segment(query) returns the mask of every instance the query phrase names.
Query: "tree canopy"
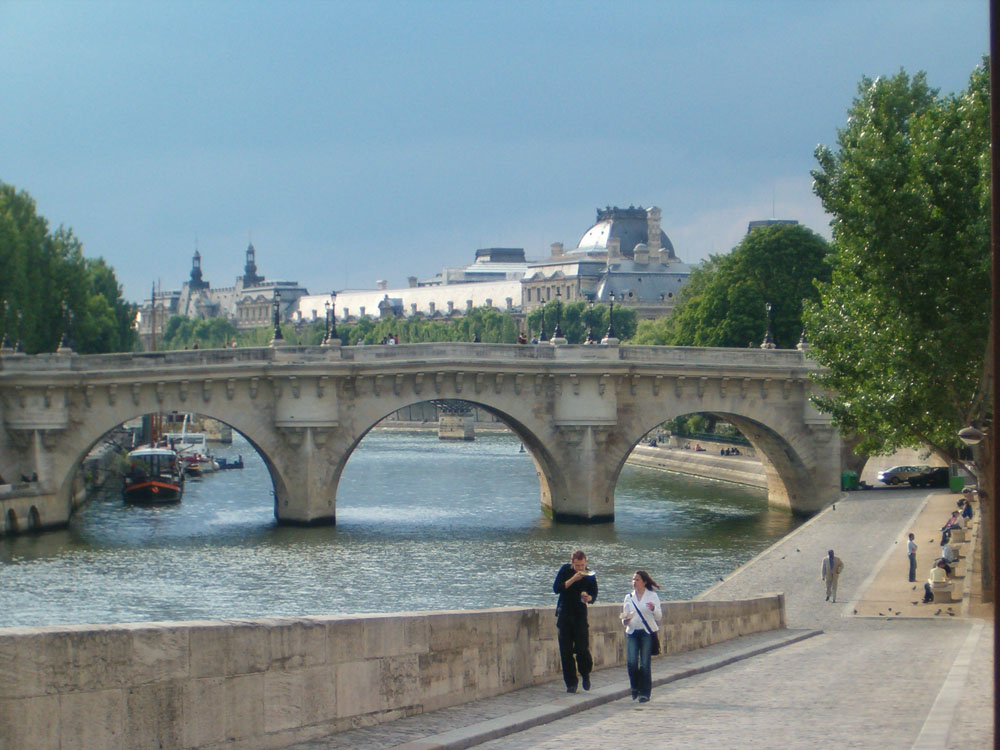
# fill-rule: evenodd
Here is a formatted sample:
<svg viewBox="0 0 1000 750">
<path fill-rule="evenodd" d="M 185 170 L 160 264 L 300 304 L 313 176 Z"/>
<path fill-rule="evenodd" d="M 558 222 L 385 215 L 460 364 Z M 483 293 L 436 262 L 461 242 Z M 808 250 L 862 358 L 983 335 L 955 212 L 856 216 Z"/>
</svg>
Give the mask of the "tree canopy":
<svg viewBox="0 0 1000 750">
<path fill-rule="evenodd" d="M 989 216 L 990 210 L 989 74 L 985 63 L 972 73 L 967 91 L 943 97 L 929 87 L 923 72 L 911 77 L 903 71 L 889 78 L 862 79 L 845 127 L 838 131 L 837 148 L 818 147 L 814 189 L 833 218 L 834 269 L 830 282 L 820 284 L 820 300 L 806 307 L 806 327 L 815 358 L 829 369 L 819 380 L 831 393 L 817 402 L 844 430 L 858 433 L 862 452 L 887 453 L 899 448 L 929 445 L 940 457 L 955 461 L 960 454 L 956 431 L 984 411 L 984 354 L 988 341 L 990 290 Z"/>
<path fill-rule="evenodd" d="M 711 256 L 703 265 L 693 271 L 688 282 L 681 290 L 677 305 L 670 317 L 640 323 L 634 342 L 640 344 L 734 347 L 758 345 L 763 341 L 767 324 L 766 304 L 771 304 L 771 332 L 778 347 L 791 348 L 798 342 L 802 331 L 802 300 L 818 298 L 815 280 L 830 280 L 829 245 L 822 237 L 805 227 L 795 224 L 776 224 L 754 229 L 728 254 Z"/>
<path fill-rule="evenodd" d="M 25 192 L 0 182 L 0 281 L 0 325 L 12 340 L 20 340 L 26 353 L 50 352 L 56 349 L 64 333 L 68 330 L 73 348 L 80 353 L 95 353 L 133 350 L 137 340 L 134 328 L 135 307 L 122 299 L 122 291 L 112 268 L 102 259 L 84 258 L 82 243 L 66 228 L 50 231 L 46 220 L 37 214 L 34 200 Z"/>
</svg>

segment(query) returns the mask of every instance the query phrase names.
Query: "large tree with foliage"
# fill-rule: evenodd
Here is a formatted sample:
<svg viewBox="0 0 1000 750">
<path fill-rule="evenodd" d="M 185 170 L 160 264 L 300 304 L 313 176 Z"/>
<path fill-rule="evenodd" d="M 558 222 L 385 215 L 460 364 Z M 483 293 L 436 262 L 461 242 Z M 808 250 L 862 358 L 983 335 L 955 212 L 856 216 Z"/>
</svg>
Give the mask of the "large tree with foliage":
<svg viewBox="0 0 1000 750">
<path fill-rule="evenodd" d="M 807 329 L 816 359 L 829 370 L 819 380 L 831 394 L 818 402 L 842 429 L 860 436 L 859 452 L 888 453 L 900 448 L 929 446 L 940 457 L 953 461 L 961 458 L 957 430 L 984 413 L 984 362 L 989 326 L 989 199 L 990 193 L 989 80 L 985 64 L 973 72 L 966 92 L 943 97 L 928 86 L 924 73 L 861 81 L 845 127 L 838 132 L 837 149 L 818 148 L 814 190 L 833 217 L 834 265 L 832 280 L 820 286 L 820 300 L 806 312 Z"/>
<path fill-rule="evenodd" d="M 830 280 L 829 244 L 815 232 L 796 224 L 778 224 L 754 229 L 727 255 L 712 255 L 707 262 L 693 272 L 688 282 L 681 290 L 677 306 L 670 317 L 640 323 L 635 342 L 641 344 L 737 347 L 760 344 L 764 338 L 767 318 L 766 305 L 771 304 L 771 332 L 778 347 L 794 347 L 802 332 L 802 300 L 818 298 L 815 280 Z"/>
<path fill-rule="evenodd" d="M 70 230 L 61 227 L 54 232 L 50 231 L 46 220 L 37 214 L 34 200 L 24 191 L 19 192 L 12 186 L 0 183 L 0 298 L 0 330 L 21 341 L 26 353 L 54 351 L 68 327 L 74 349 L 82 354 L 132 350 L 137 338 L 134 329 L 135 307 L 123 300 L 121 290 L 113 270 L 102 260 L 83 257 L 82 245 Z"/>
</svg>

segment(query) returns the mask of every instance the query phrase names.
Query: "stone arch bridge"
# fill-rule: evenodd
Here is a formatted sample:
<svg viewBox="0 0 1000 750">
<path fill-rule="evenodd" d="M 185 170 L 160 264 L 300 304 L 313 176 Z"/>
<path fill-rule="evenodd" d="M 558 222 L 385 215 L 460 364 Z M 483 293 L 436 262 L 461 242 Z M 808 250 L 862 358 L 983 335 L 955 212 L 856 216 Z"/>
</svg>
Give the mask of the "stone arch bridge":
<svg viewBox="0 0 1000 750">
<path fill-rule="evenodd" d="M 352 451 L 375 424 L 396 410 L 421 401 L 445 399 L 466 400 L 498 416 L 516 433 L 533 457 L 539 479 L 542 509 L 558 521 L 606 522 L 614 519 L 614 487 L 629 453 L 648 431 L 667 419 L 694 412 L 714 413 L 737 426 L 754 446 L 766 469 L 770 505 L 808 516 L 837 498 L 842 461 L 840 436 L 827 417 L 816 411 L 809 401 L 815 364 L 802 351 L 673 347 L 513 345 L 434 343 L 369 347 L 281 347 L 81 356 L 67 353 L 26 356 L 5 352 L 0 361 L 0 476 L 37 475 L 38 480 L 20 500 L 0 497 L 0 510 L 45 526 L 64 524 L 70 516 L 73 477 L 86 453 L 112 428 L 139 415 L 156 412 L 196 412 L 225 422 L 245 436 L 265 460 L 273 483 L 276 517 L 280 523 L 306 525 L 335 523 L 337 484 Z"/>
</svg>

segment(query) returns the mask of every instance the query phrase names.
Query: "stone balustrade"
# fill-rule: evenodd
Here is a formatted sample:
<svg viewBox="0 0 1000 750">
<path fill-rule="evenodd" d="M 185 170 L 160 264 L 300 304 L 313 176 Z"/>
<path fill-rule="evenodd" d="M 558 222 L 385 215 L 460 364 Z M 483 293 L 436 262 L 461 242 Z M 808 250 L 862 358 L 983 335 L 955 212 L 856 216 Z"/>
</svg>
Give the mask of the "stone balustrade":
<svg viewBox="0 0 1000 750">
<path fill-rule="evenodd" d="M 0 737 L 6 750 L 49 750 L 54 747 L 87 750 L 131 750 L 135 748 L 277 748 L 348 728 L 372 724 L 491 696 L 560 678 L 560 668 L 553 608 L 506 608 L 484 610 L 80 626 L 0 628 Z M 661 634 L 664 654 L 683 652 L 743 635 L 785 627 L 784 598 L 780 594 L 733 602 L 686 601 L 665 603 Z M 616 603 L 591 607 L 591 647 L 598 668 L 624 664 L 625 646 Z"/>
</svg>

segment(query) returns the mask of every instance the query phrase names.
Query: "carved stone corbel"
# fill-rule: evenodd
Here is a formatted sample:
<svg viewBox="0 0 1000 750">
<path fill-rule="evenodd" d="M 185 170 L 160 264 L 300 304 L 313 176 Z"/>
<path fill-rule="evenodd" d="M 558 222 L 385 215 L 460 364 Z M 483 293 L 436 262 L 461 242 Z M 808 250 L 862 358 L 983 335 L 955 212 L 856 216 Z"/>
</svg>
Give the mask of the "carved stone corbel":
<svg viewBox="0 0 1000 750">
<path fill-rule="evenodd" d="M 516 395 L 520 395 L 523 389 L 524 373 L 517 373 L 515 376 L 514 386 L 514 390 Z"/>
<path fill-rule="evenodd" d="M 474 388 L 476 394 L 481 393 L 485 386 L 485 374 L 481 372 L 475 374 Z"/>
<path fill-rule="evenodd" d="M 135 382 L 131 384 L 131 392 L 132 398 L 134 405 L 138 405 L 140 401 L 141 393 L 141 383 Z"/>
<path fill-rule="evenodd" d="M 674 383 L 675 397 L 679 399 L 682 395 L 683 388 L 686 380 L 686 376 L 681 375 L 676 377 Z"/>
<path fill-rule="evenodd" d="M 178 385 L 178 390 L 180 401 L 185 402 L 188 394 L 190 382 L 187 380 L 182 380 Z"/>
<path fill-rule="evenodd" d="M 749 392 L 751 384 L 751 378 L 743 378 L 741 381 L 740 390 L 740 394 L 741 398 L 746 398 Z"/>
<path fill-rule="evenodd" d="M 202 392 L 203 402 L 208 403 L 211 399 L 211 395 L 213 380 L 209 379 L 204 379 L 202 385 Z"/>
<path fill-rule="evenodd" d="M 580 385 L 580 381 L 578 375 L 574 373 L 572 373 L 567 376 L 569 377 L 571 388 L 573 395 L 579 395 Z"/>
<path fill-rule="evenodd" d="M 384 375 L 379 374 L 375 376 L 373 387 L 373 391 L 376 396 L 380 396 L 382 392 L 384 384 Z"/>
<path fill-rule="evenodd" d="M 94 387 L 92 384 L 87 384 L 82 390 L 85 404 L 88 408 L 91 406 Z"/>
<path fill-rule="evenodd" d="M 544 374 L 536 374 L 533 387 L 535 395 L 541 395 L 543 387 Z"/>
<path fill-rule="evenodd" d="M 443 384 L 444 374 L 441 370 L 435 373 L 434 380 L 434 389 L 436 394 L 440 396 Z"/>
<path fill-rule="evenodd" d="M 289 386 L 292 392 L 294 399 L 300 399 L 300 386 L 299 379 L 295 376 L 289 376 L 288 380 L 289 382 Z"/>
<path fill-rule="evenodd" d="M 707 385 L 708 377 L 706 376 L 702 376 L 698 378 L 697 387 L 697 393 L 699 397 L 703 397 Z"/>
<path fill-rule="evenodd" d="M 722 377 L 719 382 L 720 397 L 725 398 L 726 396 L 727 389 L 731 379 L 728 377 Z"/>
<path fill-rule="evenodd" d="M 330 377 L 326 375 L 317 377 L 316 384 L 316 390 L 317 398 L 323 399 L 324 395 L 324 391 L 329 384 Z"/>
<path fill-rule="evenodd" d="M 461 393 L 464 387 L 465 373 L 460 371 L 455 373 L 455 387 L 456 393 Z"/>
<path fill-rule="evenodd" d="M 599 395 L 603 395 L 610 381 L 611 377 L 609 373 L 605 373 L 600 376 L 598 384 L 598 389 Z"/>
<path fill-rule="evenodd" d="M 235 392 L 236 378 L 228 378 L 225 385 L 226 389 L 226 394 L 227 400 L 233 400 Z"/>
<path fill-rule="evenodd" d="M 43 404 L 45 408 L 49 408 L 51 405 L 52 398 L 54 391 L 54 386 L 50 385 L 45 388 L 43 392 Z"/>
<path fill-rule="evenodd" d="M 766 378 L 762 380 L 760 384 L 762 397 L 766 399 L 768 396 L 771 382 L 771 378 Z"/>
<path fill-rule="evenodd" d="M 155 385 L 155 393 L 157 402 L 161 404 L 163 403 L 165 391 L 165 387 L 166 383 L 163 381 L 158 381 Z M 113 393 L 109 394 L 109 401 L 114 402 Z"/>
<path fill-rule="evenodd" d="M 278 427 L 278 431 L 283 436 L 284 440 L 289 447 L 296 448 L 300 447 L 303 442 L 305 434 L 305 428 L 299 427 Z"/>
<path fill-rule="evenodd" d="M 422 391 L 425 373 L 419 372 L 414 375 L 414 380 L 413 389 L 415 394 L 419 395 Z"/>
<path fill-rule="evenodd" d="M 272 392 L 275 398 L 280 398 L 282 393 L 282 382 L 280 378 L 269 376 L 268 379 L 272 389 Z"/>
<path fill-rule="evenodd" d="M 662 387 L 663 377 L 662 375 L 654 376 L 652 383 L 652 392 L 654 396 L 658 396 Z"/>
<path fill-rule="evenodd" d="M 786 378 L 782 380 L 782 396 L 786 401 L 789 397 L 792 386 L 795 381 Z"/>
<path fill-rule="evenodd" d="M 630 386 L 630 395 L 635 395 L 637 391 L 641 376 L 637 374 L 632 374 L 629 380 Z"/>
<path fill-rule="evenodd" d="M 393 391 L 396 396 L 400 395 L 402 390 L 404 376 L 401 374 L 396 374 L 394 380 L 393 387 Z"/>
<path fill-rule="evenodd" d="M 503 387 L 504 377 L 504 373 L 496 373 L 495 377 L 494 388 L 496 394 L 502 393 Z"/>
<path fill-rule="evenodd" d="M 249 381 L 249 394 L 252 399 L 256 399 L 258 394 L 260 377 L 251 377 Z"/>
</svg>

